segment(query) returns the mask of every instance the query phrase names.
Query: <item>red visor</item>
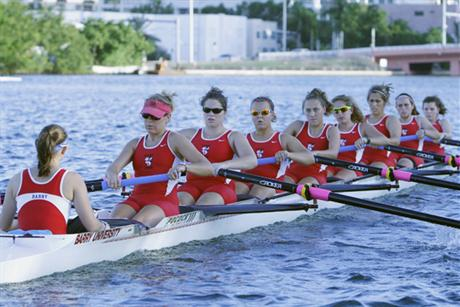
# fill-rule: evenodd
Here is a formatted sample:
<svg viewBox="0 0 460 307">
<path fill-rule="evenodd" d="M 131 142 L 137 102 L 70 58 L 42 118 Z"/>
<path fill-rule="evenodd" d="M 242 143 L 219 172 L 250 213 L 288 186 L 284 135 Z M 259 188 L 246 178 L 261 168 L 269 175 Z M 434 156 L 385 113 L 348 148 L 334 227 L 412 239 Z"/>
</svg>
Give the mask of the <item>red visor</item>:
<svg viewBox="0 0 460 307">
<path fill-rule="evenodd" d="M 144 104 L 142 111 L 141 109 L 141 114 L 149 114 L 155 117 L 160 118 L 164 117 L 166 114 L 171 113 L 172 109 L 170 105 L 167 104 L 160 100 L 148 99 L 147 99 Z"/>
</svg>

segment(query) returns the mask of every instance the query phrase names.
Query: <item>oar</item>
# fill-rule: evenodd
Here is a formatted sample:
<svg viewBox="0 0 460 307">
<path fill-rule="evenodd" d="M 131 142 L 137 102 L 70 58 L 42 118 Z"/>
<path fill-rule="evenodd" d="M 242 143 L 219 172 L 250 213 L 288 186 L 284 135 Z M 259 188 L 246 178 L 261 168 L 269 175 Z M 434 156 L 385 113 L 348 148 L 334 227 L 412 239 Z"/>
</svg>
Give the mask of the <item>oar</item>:
<svg viewBox="0 0 460 307">
<path fill-rule="evenodd" d="M 439 143 L 440 143 L 448 145 L 456 146 L 460 146 L 460 140 L 457 140 L 444 138 L 439 141 Z M 431 138 L 427 137 L 425 137 L 425 140 L 432 142 L 434 141 Z"/>
<path fill-rule="evenodd" d="M 294 211 L 302 210 L 307 211 L 310 209 L 316 209 L 319 207 L 316 205 L 302 203 L 276 204 L 257 204 L 237 204 L 229 206 L 227 205 L 205 205 L 181 206 L 181 212 L 184 211 L 188 212 L 191 211 L 201 211 L 209 216 L 236 214 L 265 213 L 272 212 Z"/>
<path fill-rule="evenodd" d="M 315 156 L 315 162 L 322 164 L 330 165 L 364 173 L 374 174 L 390 180 L 391 181 L 398 180 L 405 181 L 409 181 L 435 186 L 452 189 L 460 190 L 460 184 L 448 181 L 417 175 L 407 171 L 394 169 L 395 168 L 383 168 L 372 166 L 356 163 L 334 159 L 319 156 Z"/>
<path fill-rule="evenodd" d="M 388 145 L 377 147 L 379 148 L 394 152 L 406 154 L 418 157 L 423 159 L 441 162 L 445 164 L 449 165 L 453 167 L 460 167 L 460 156 L 448 155 L 444 155 L 427 152 L 398 146 Z"/>
<path fill-rule="evenodd" d="M 271 188 L 282 190 L 298 194 L 308 200 L 311 199 L 315 199 L 327 201 L 332 201 L 344 204 L 366 209 L 395 215 L 414 219 L 441 225 L 448 226 L 460 229 L 460 221 L 444 217 L 429 214 L 412 210 L 397 207 L 362 199 L 339 194 L 320 188 L 314 187 L 310 187 L 307 185 L 300 185 L 283 182 L 259 176 L 252 175 L 226 169 L 220 169 L 218 172 L 219 175 L 224 177 L 236 180 L 248 182 Z"/>
</svg>

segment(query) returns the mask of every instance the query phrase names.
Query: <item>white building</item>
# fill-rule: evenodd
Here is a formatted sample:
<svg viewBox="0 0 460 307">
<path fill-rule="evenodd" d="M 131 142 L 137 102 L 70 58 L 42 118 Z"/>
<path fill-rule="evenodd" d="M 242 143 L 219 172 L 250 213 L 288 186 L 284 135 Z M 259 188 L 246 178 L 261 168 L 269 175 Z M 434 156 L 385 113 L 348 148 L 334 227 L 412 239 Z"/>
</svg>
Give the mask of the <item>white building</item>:
<svg viewBox="0 0 460 307">
<path fill-rule="evenodd" d="M 258 53 L 265 51 L 279 51 L 280 47 L 275 38 L 277 30 L 275 22 L 268 22 L 258 19 L 251 20 L 244 16 L 239 16 L 219 14 L 195 14 L 194 19 L 194 60 L 200 62 L 206 62 L 232 58 L 246 59 L 256 57 Z M 85 11 L 63 11 L 63 17 L 66 22 L 77 24 L 83 23 L 90 18 L 98 18 L 108 21 L 122 22 L 134 18 L 139 18 L 144 20 L 143 32 L 158 39 L 157 44 L 167 51 L 174 62 L 189 62 L 190 41 L 189 34 L 189 15 L 182 14 L 178 15 L 161 15 L 112 12 L 99 11 L 95 12 Z"/>
</svg>

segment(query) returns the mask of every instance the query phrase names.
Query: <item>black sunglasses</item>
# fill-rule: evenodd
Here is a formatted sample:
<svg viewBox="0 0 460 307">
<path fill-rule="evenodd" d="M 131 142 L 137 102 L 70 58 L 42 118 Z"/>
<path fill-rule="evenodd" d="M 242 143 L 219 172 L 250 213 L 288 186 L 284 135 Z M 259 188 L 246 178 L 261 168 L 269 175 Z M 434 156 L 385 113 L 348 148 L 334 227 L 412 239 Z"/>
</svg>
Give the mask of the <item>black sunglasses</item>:
<svg viewBox="0 0 460 307">
<path fill-rule="evenodd" d="M 215 114 L 218 114 L 225 110 L 221 108 L 213 108 L 203 107 L 203 112 L 207 114 L 211 112 Z"/>
<path fill-rule="evenodd" d="M 162 119 L 157 117 L 156 117 L 150 114 L 147 114 L 145 113 L 141 115 L 144 119 L 152 120 L 156 121 Z"/>
</svg>

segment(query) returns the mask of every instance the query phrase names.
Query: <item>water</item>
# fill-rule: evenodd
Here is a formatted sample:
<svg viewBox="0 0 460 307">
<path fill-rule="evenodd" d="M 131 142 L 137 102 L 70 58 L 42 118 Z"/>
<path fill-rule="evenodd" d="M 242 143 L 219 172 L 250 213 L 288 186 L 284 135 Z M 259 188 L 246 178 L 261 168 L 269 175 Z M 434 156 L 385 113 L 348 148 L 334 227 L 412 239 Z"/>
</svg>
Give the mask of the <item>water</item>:
<svg viewBox="0 0 460 307">
<path fill-rule="evenodd" d="M 460 231 L 349 207 L 337 209 L 321 211 L 312 217 L 304 217 L 290 223 L 281 223 L 240 234 L 202 242 L 194 242 L 158 251 L 138 252 L 114 263 L 101 263 L 19 284 L 0 286 L 0 304 L 60 305 L 65 304 L 90 305 L 126 304 L 135 305 L 261 305 L 265 304 L 345 306 L 458 305 L 460 301 Z M 301 118 L 301 102 L 306 93 L 314 87 L 322 88 L 331 97 L 344 93 L 352 95 L 367 112 L 366 91 L 371 85 L 389 81 L 395 88 L 395 94 L 408 91 L 419 102 L 427 95 L 437 94 L 445 101 L 449 109 L 448 116 L 454 127 L 459 127 L 460 97 L 460 78 L 446 77 L 167 77 L 145 76 L 25 76 L 22 83 L 0 83 L 0 190 L 4 191 L 9 178 L 22 168 L 30 166 L 34 159 L 34 138 L 45 124 L 60 123 L 70 133 L 70 151 L 64 165 L 79 172 L 87 179 L 99 178 L 127 141 L 143 133 L 143 124 L 138 114 L 144 98 L 163 89 L 177 92 L 177 104 L 170 127 L 176 129 L 201 125 L 201 112 L 197 101 L 212 85 L 221 87 L 230 98 L 227 126 L 245 131 L 252 128 L 248 111 L 250 99 L 260 95 L 268 95 L 276 102 L 278 114 L 277 128 L 282 129 L 292 120 Z M 458 192 L 419 185 L 409 191 L 386 197 L 379 200 L 412 209 L 460 219 L 460 201 Z M 109 207 L 120 200 L 120 196 L 109 192 L 90 194 L 94 208 Z M 455 137 L 460 139 L 460 130 L 456 128 Z M 393 106 L 388 106 L 389 111 L 395 114 Z M 451 179 L 460 182 L 458 176 Z"/>
</svg>

